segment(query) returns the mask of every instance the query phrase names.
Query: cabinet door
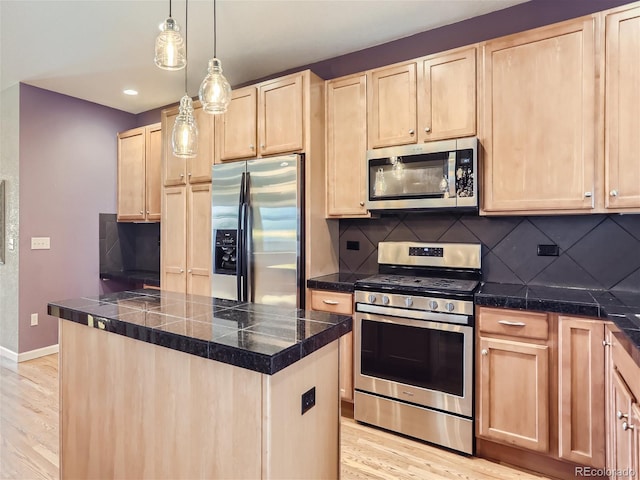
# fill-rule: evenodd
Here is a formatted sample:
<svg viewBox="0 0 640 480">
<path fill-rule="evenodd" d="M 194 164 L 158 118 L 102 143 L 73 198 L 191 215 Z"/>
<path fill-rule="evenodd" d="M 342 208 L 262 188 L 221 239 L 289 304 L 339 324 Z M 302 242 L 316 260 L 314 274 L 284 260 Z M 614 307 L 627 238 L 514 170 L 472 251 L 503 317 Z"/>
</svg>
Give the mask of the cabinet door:
<svg viewBox="0 0 640 480">
<path fill-rule="evenodd" d="M 186 216 L 187 202 L 186 187 L 170 187 L 163 190 L 163 216 L 161 224 L 161 288 L 165 290 L 186 293 L 186 257 L 187 225 Z"/>
<path fill-rule="evenodd" d="M 216 118 L 216 133 L 218 154 L 217 158 L 221 161 L 255 157 L 256 153 L 257 118 L 257 95 L 255 87 L 248 87 L 241 89 L 233 90 L 230 104 L 226 113 Z"/>
<path fill-rule="evenodd" d="M 211 171 L 214 161 L 214 115 L 206 113 L 199 106 L 193 110 L 198 129 L 198 154 L 193 158 L 187 159 L 187 177 L 189 183 L 202 183 L 211 182 Z"/>
<path fill-rule="evenodd" d="M 210 296 L 211 292 L 210 277 L 212 251 L 211 232 L 211 184 L 189 185 L 188 213 L 187 278 L 187 293 Z"/>
<path fill-rule="evenodd" d="M 559 435 L 559 457 L 573 462 L 598 468 L 605 468 L 605 440 L 604 369 L 605 365 L 603 341 L 604 337 L 604 326 L 601 320 L 581 319 L 559 316 L 559 357 L 559 394 L 558 405 Z"/>
<path fill-rule="evenodd" d="M 476 133 L 476 48 L 461 51 L 426 59 L 422 64 L 422 77 L 418 83 L 418 128 L 419 138 L 425 142 L 436 140 L 471 136 Z"/>
<path fill-rule="evenodd" d="M 163 181 L 165 186 L 182 185 L 186 184 L 186 159 L 177 157 L 173 155 L 172 140 L 172 132 L 178 112 L 178 107 L 162 112 L 163 156 Z"/>
<path fill-rule="evenodd" d="M 117 217 L 118 221 L 124 221 L 145 220 L 145 197 L 145 129 L 142 127 L 118 134 L 118 174 Z"/>
<path fill-rule="evenodd" d="M 258 135 L 260 143 L 259 153 L 263 156 L 279 153 L 298 151 L 303 149 L 304 141 L 304 123 L 303 74 L 295 74 L 259 85 L 258 102 Z"/>
<path fill-rule="evenodd" d="M 417 98 L 416 83 L 416 62 L 402 65 L 377 69 L 370 72 L 370 78 L 368 94 L 368 128 L 369 148 L 416 143 L 416 128 L 417 124 L 416 109 Z"/>
<path fill-rule="evenodd" d="M 162 132 L 160 123 L 147 127 L 146 134 L 146 212 L 146 219 L 150 221 L 160 221 L 161 217 L 161 196 L 162 182 L 161 178 L 162 154 Z"/>
<path fill-rule="evenodd" d="M 326 129 L 327 215 L 334 217 L 366 217 L 370 216 L 364 206 L 366 197 L 366 165 L 365 161 L 367 146 L 366 87 L 366 77 L 364 74 L 327 82 L 326 93 Z"/>
<path fill-rule="evenodd" d="M 480 352 L 479 407 L 478 429 L 479 435 L 487 439 L 542 452 L 548 452 L 549 436 L 549 391 L 548 346 L 508 340 L 479 337 Z"/>
<path fill-rule="evenodd" d="M 484 48 L 484 79 L 483 83 L 484 115 L 482 144 L 485 150 L 484 212 L 509 212 L 571 210 L 588 210 L 593 208 L 595 147 L 595 106 L 597 102 L 595 79 L 594 19 L 588 18 L 534 30 L 488 42 Z"/>
<path fill-rule="evenodd" d="M 640 208 L 640 163 L 637 158 L 640 147 L 640 88 L 640 7 L 606 16 L 606 80 L 605 109 L 606 115 L 605 144 L 606 178 L 605 205 L 609 208 Z"/>
<path fill-rule="evenodd" d="M 633 471 L 637 473 L 640 466 L 640 408 L 637 403 L 633 403 L 631 408 L 630 423 L 632 431 L 632 460 L 631 467 Z"/>
<path fill-rule="evenodd" d="M 611 430 L 609 433 L 612 438 L 612 450 L 613 456 L 611 460 L 611 469 L 618 470 L 631 469 L 633 466 L 633 438 L 631 429 L 625 429 L 623 425 L 631 423 L 633 397 L 618 371 L 614 369 L 612 376 L 612 381 L 611 390 L 613 411 L 606 412 L 606 414 L 611 416 L 614 420 L 610 425 Z"/>
</svg>

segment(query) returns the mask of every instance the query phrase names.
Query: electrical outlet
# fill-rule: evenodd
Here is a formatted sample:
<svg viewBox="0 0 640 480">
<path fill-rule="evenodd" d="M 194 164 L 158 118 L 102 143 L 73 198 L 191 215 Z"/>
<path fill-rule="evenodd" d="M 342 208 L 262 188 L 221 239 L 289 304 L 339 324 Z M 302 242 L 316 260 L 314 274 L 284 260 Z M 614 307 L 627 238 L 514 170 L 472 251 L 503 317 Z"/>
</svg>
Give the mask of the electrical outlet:
<svg viewBox="0 0 640 480">
<path fill-rule="evenodd" d="M 559 254 L 559 249 L 558 245 L 554 244 L 539 244 L 537 247 L 537 255 L 540 256 L 558 256 Z"/>
<path fill-rule="evenodd" d="M 358 241 L 351 241 L 347 240 L 346 245 L 346 249 L 349 250 L 356 250 L 356 251 L 360 250 L 360 242 Z"/>
<path fill-rule="evenodd" d="M 50 249 L 50 237 L 32 237 L 31 240 L 31 248 L 32 250 L 43 249 Z"/>
<path fill-rule="evenodd" d="M 37 326 L 38 324 L 38 313 L 32 313 L 31 316 L 31 321 L 30 325 L 33 326 Z"/>
<path fill-rule="evenodd" d="M 302 394 L 301 401 L 301 414 L 304 414 L 315 405 L 316 398 L 316 394 L 315 387 L 313 387 L 306 392 Z"/>
</svg>

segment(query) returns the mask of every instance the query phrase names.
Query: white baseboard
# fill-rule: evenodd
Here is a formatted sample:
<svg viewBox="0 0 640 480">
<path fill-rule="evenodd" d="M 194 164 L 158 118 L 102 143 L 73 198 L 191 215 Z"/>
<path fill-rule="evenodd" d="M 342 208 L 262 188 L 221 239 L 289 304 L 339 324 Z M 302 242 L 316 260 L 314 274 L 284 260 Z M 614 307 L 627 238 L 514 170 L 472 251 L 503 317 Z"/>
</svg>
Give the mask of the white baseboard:
<svg viewBox="0 0 640 480">
<path fill-rule="evenodd" d="M 18 354 L 4 347 L 0 347 L 0 356 L 4 357 L 12 361 L 17 363 L 26 361 L 41 357 L 59 352 L 59 344 L 49 346 L 45 347 Z"/>
</svg>

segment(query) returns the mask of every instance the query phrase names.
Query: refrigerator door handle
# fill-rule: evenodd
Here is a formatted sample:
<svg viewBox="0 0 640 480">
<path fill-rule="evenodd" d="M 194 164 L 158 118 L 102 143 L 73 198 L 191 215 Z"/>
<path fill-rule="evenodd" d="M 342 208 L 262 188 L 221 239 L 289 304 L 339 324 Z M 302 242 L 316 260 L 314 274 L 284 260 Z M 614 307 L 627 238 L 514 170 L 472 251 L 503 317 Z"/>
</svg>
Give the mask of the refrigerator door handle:
<svg viewBox="0 0 640 480">
<path fill-rule="evenodd" d="M 250 213 L 251 212 L 250 181 L 250 172 L 247 172 L 245 177 L 244 188 L 244 198 L 243 227 L 244 233 L 243 244 L 243 284 L 244 296 L 243 301 L 253 301 L 252 294 L 250 291 L 250 278 L 252 265 L 251 264 L 251 258 L 250 254 L 251 248 Z"/>
<path fill-rule="evenodd" d="M 238 301 L 242 301 L 243 294 L 242 289 L 242 284 L 244 256 L 243 253 L 244 249 L 243 226 L 243 220 L 245 196 L 245 190 L 244 186 L 245 182 L 245 173 L 242 173 L 240 185 L 240 191 L 238 205 L 238 216 L 236 242 L 236 253 L 237 257 L 236 266 L 236 279 L 237 297 Z"/>
</svg>

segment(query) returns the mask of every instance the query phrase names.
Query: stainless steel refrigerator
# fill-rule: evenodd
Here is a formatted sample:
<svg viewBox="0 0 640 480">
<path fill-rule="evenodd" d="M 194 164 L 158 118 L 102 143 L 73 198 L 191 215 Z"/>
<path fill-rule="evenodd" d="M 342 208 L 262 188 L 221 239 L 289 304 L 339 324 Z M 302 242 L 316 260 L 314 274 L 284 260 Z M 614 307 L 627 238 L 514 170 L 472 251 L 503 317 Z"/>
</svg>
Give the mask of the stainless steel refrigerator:
<svg viewBox="0 0 640 480">
<path fill-rule="evenodd" d="M 212 270 L 211 293 L 213 297 L 267 304 L 296 306 L 304 309 L 304 217 L 304 155 L 287 155 L 214 165 L 212 171 Z"/>
</svg>

